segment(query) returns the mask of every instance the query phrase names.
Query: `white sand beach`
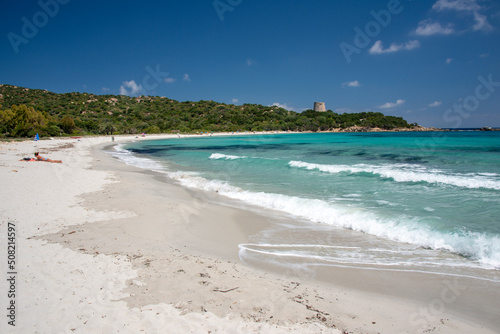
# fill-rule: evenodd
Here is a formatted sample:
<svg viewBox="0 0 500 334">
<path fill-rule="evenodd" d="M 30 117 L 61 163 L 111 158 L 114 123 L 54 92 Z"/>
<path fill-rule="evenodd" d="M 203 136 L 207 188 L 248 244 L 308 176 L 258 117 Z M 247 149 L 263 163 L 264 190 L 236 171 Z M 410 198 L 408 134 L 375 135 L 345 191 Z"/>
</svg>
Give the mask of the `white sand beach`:
<svg viewBox="0 0 500 334">
<path fill-rule="evenodd" d="M 163 180 L 157 174 L 126 165 L 101 150 L 113 143 L 110 137 L 84 137 L 38 141 L 0 142 L 0 182 L 2 186 L 0 202 L 0 267 L 3 273 L 0 295 L 1 310 L 0 333 L 499 333 L 500 327 L 497 317 L 498 291 L 494 293 L 490 284 L 472 286 L 467 280 L 400 273 L 336 268 L 312 277 L 295 273 L 279 273 L 242 264 L 238 257 L 238 245 L 247 242 L 249 236 L 272 224 L 274 218 L 230 206 Z M 8 297 L 8 226 L 15 226 L 15 297 Z M 32 157 L 37 150 L 44 157 L 62 160 L 62 164 L 20 161 L 23 157 Z M 15 304 L 14 327 L 9 322 L 7 308 L 13 300 Z M 135 140 L 135 136 L 117 136 L 114 143 Z M 137 139 L 166 138 L 167 135 Z"/>
</svg>

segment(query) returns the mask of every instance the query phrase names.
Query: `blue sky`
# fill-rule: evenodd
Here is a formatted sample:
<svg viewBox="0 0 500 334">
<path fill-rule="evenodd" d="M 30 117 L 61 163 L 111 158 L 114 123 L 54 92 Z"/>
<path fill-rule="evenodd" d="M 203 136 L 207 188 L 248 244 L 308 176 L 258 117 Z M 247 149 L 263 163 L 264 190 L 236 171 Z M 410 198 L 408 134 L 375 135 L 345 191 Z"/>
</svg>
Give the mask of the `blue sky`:
<svg viewBox="0 0 500 334">
<path fill-rule="evenodd" d="M 212 100 L 233 104 L 254 103 L 266 105 L 276 104 L 298 112 L 312 107 L 315 100 L 325 102 L 328 109 L 338 112 L 378 111 L 427 126 L 456 127 L 500 126 L 500 2 L 496 0 L 391 0 L 387 1 L 209 0 L 158 1 L 4 0 L 0 17 L 0 83 L 48 90 L 60 93 L 76 91 L 98 94 L 159 95 L 182 101 Z"/>
</svg>

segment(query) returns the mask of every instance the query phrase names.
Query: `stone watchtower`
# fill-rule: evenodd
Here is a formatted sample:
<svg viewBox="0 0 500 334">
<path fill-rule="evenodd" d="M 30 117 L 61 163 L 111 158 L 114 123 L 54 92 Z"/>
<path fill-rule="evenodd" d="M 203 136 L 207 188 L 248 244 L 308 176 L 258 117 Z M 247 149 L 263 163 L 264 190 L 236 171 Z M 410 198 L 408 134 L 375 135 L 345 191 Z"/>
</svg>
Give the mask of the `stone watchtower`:
<svg viewBox="0 0 500 334">
<path fill-rule="evenodd" d="M 327 111 L 326 110 L 326 107 L 324 102 L 314 102 L 314 111 L 323 112 Z"/>
</svg>

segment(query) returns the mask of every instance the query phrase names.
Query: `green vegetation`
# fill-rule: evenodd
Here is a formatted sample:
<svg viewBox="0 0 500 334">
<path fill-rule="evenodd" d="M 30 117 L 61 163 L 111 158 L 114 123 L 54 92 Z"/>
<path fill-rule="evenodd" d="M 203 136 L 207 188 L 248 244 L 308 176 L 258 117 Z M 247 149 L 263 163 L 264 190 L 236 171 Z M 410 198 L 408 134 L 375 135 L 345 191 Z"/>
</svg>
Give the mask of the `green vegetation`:
<svg viewBox="0 0 500 334">
<path fill-rule="evenodd" d="M 240 106 L 209 101 L 189 102 L 180 102 L 164 97 L 143 96 L 135 97 L 108 95 L 98 95 L 83 93 L 71 93 L 59 94 L 43 90 L 25 88 L 8 85 L 0 85 L 0 137 L 20 137 L 33 136 L 38 133 L 42 136 L 111 134 L 124 134 L 174 132 L 220 132 L 243 131 L 327 131 L 340 128 L 344 129 L 356 126 L 368 128 L 376 127 L 388 130 L 399 128 L 413 128 L 416 124 L 410 125 L 402 117 L 386 116 L 381 113 L 370 112 L 337 114 L 331 111 L 317 112 L 310 110 L 299 113 L 274 106 L 265 106 L 254 104 L 244 104 Z"/>
</svg>

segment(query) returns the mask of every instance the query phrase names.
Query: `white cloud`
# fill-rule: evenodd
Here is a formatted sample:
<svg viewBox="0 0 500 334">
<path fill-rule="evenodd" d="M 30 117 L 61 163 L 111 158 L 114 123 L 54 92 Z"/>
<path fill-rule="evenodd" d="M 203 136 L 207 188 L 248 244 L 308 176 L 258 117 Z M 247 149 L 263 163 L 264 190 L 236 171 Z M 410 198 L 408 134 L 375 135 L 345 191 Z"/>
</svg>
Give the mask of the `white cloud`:
<svg viewBox="0 0 500 334">
<path fill-rule="evenodd" d="M 342 84 L 342 86 L 353 87 L 360 87 L 361 85 L 359 81 L 357 80 L 353 80 L 355 81 L 349 81 Z"/>
<path fill-rule="evenodd" d="M 444 35 L 448 35 L 454 33 L 454 30 L 452 25 L 450 24 L 446 26 L 448 27 L 442 27 L 440 23 L 436 22 L 432 22 L 429 18 L 428 20 L 424 20 L 419 23 L 418 27 L 415 32 L 415 34 L 422 36 L 429 36 L 439 34 Z"/>
<path fill-rule="evenodd" d="M 439 11 L 452 10 L 462 12 L 468 12 L 474 16 L 475 23 L 472 29 L 475 31 L 483 30 L 484 31 L 489 31 L 493 29 L 485 16 L 479 13 L 482 8 L 477 2 L 477 0 L 438 0 L 432 7 L 434 10 Z"/>
<path fill-rule="evenodd" d="M 124 81 L 120 88 L 120 95 L 132 95 L 130 96 L 136 95 L 142 91 L 143 89 L 141 85 L 137 85 L 135 81 L 133 80 L 129 81 Z"/>
<path fill-rule="evenodd" d="M 184 74 L 183 79 L 183 81 L 191 81 L 191 77 L 190 79 L 189 74 L 185 73 L 187 74 Z"/>
<path fill-rule="evenodd" d="M 172 83 L 176 81 L 176 80 L 175 78 L 167 77 L 168 78 L 164 78 L 164 81 L 167 83 Z"/>
<path fill-rule="evenodd" d="M 405 100 L 399 99 L 394 103 L 392 102 L 388 102 L 380 106 L 377 107 L 380 109 L 387 109 L 394 108 L 401 105 L 405 103 Z"/>
<path fill-rule="evenodd" d="M 485 54 L 481 54 L 480 53 L 479 58 L 486 58 L 490 56 L 490 54 L 488 53 L 483 53 Z"/>
<path fill-rule="evenodd" d="M 232 101 L 232 103 L 238 103 L 239 101 L 239 99 L 235 98 L 233 98 Z"/>
<path fill-rule="evenodd" d="M 476 22 L 473 27 L 473 30 L 476 31 L 482 30 L 485 31 L 491 31 L 493 28 L 489 23 L 486 17 L 486 16 L 483 15 L 477 12 L 474 12 L 474 18 Z"/>
<path fill-rule="evenodd" d="M 445 62 L 447 63 L 445 64 L 450 64 L 453 60 L 453 58 L 447 58 Z"/>
<path fill-rule="evenodd" d="M 103 86 L 102 88 L 102 92 L 109 92 L 110 90 L 111 89 Z"/>
<path fill-rule="evenodd" d="M 441 105 L 443 103 L 440 101 L 436 101 L 434 102 L 429 104 L 428 107 L 437 107 Z"/>
<path fill-rule="evenodd" d="M 389 48 L 385 49 L 383 47 L 382 42 L 383 41 L 379 40 L 375 42 L 375 44 L 370 48 L 369 53 L 372 54 L 378 54 L 391 53 L 400 51 L 405 50 L 412 50 L 419 47 L 420 45 L 419 41 L 417 40 L 412 40 L 404 44 L 402 44 L 392 43 Z"/>
<path fill-rule="evenodd" d="M 438 0 L 433 6 L 432 8 L 439 11 L 445 10 L 468 11 L 476 11 L 480 9 L 480 7 L 476 2 L 476 0 Z"/>
<path fill-rule="evenodd" d="M 253 59 L 249 58 L 246 59 L 247 66 L 251 66 L 256 64 L 256 63 Z"/>
<path fill-rule="evenodd" d="M 286 105 L 288 104 L 284 103 L 286 104 L 274 103 L 273 102 L 272 106 L 277 106 L 277 107 L 285 109 L 291 111 L 293 110 L 293 108 Z"/>
</svg>

